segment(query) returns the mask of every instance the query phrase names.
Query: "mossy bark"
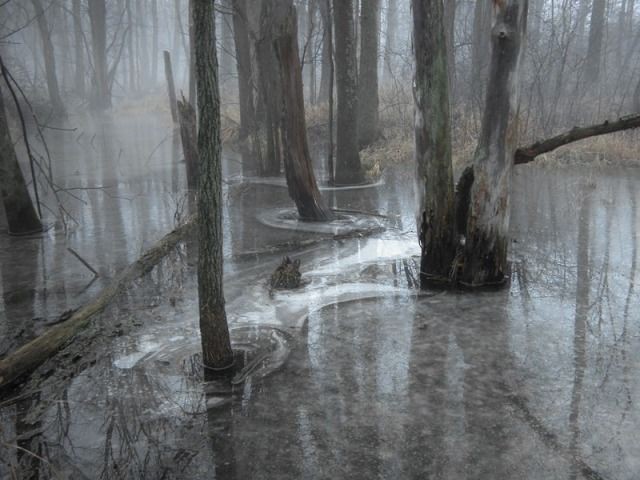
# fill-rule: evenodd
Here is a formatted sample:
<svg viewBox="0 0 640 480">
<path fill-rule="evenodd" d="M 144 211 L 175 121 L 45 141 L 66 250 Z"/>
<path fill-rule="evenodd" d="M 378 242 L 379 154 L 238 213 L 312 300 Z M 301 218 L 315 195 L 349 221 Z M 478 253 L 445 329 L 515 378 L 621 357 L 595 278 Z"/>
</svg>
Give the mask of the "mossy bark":
<svg viewBox="0 0 640 480">
<path fill-rule="evenodd" d="M 455 232 L 455 220 L 452 162 L 448 67 L 448 62 L 444 24 L 444 7 L 441 0 L 413 0 L 414 48 L 416 59 L 415 82 L 415 130 L 417 173 L 417 192 L 419 201 L 417 224 L 422 251 L 421 260 L 421 282 L 424 287 L 436 281 L 440 283 L 448 282 L 456 251 Z"/>
</svg>

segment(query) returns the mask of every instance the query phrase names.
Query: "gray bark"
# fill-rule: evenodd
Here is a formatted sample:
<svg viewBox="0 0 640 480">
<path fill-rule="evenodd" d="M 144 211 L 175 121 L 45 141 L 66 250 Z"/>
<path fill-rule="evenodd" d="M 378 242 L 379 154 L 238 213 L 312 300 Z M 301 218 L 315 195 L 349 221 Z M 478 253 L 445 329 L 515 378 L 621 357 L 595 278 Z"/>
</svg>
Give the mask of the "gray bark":
<svg viewBox="0 0 640 480">
<path fill-rule="evenodd" d="M 107 60 L 106 4 L 105 0 L 89 0 L 89 14 L 91 26 L 92 47 L 94 74 L 94 82 L 93 105 L 97 109 L 102 110 L 111 107 L 111 83 L 109 78 Z"/>
<path fill-rule="evenodd" d="M 43 8 L 41 0 L 31 0 L 35 13 L 42 44 L 45 68 L 46 79 L 50 102 L 54 113 L 58 115 L 64 115 L 65 111 L 64 105 L 61 99 L 56 68 L 56 62 L 55 53 L 47 20 L 46 13 Z"/>
<path fill-rule="evenodd" d="M 251 127 L 255 117 L 255 112 L 253 94 L 251 57 L 246 0 L 232 0 L 233 14 L 233 34 L 235 42 L 235 52 L 238 76 L 238 88 L 240 111 L 240 139 L 243 140 L 251 133 Z"/>
<path fill-rule="evenodd" d="M 310 221 L 326 221 L 332 218 L 331 211 L 327 208 L 318 188 L 313 168 L 307 140 L 302 77 L 297 36 L 297 23 L 296 12 L 291 0 L 289 0 L 289 8 L 279 27 L 275 43 L 280 72 L 282 93 L 282 111 L 284 164 L 289 194 L 296 204 L 300 218 Z"/>
<path fill-rule="evenodd" d="M 491 36 L 492 48 L 485 107 L 480 136 L 473 163 L 473 183 L 470 190 L 470 202 L 468 210 L 466 236 L 462 274 L 462 283 L 473 287 L 504 282 L 507 271 L 507 262 L 509 215 L 510 204 L 509 199 L 513 161 L 518 139 L 519 79 L 519 64 L 526 32 L 528 0 L 505 0 L 495 4 L 494 11 L 495 17 Z"/>
<path fill-rule="evenodd" d="M 358 87 L 358 109 L 359 147 L 363 148 L 374 142 L 379 137 L 378 114 L 379 103 L 378 88 L 378 65 L 380 0 L 362 0 L 362 7 L 360 19 L 361 31 L 361 40 Z"/>
<path fill-rule="evenodd" d="M 81 7 L 81 0 L 73 0 L 72 7 L 73 24 L 74 28 L 75 70 L 75 89 L 78 96 L 84 99 L 85 93 L 85 73 L 84 50 Z"/>
<path fill-rule="evenodd" d="M 441 283 L 448 283 L 456 251 L 454 225 L 454 202 L 453 183 L 447 46 L 445 39 L 444 8 L 442 0 L 412 0 L 414 35 L 413 39 L 416 62 L 415 79 L 415 132 L 417 171 L 417 190 L 419 201 L 417 223 L 421 248 L 421 283 L 424 288 L 434 281 Z"/>
<path fill-rule="evenodd" d="M 480 85 L 480 95 L 484 94 L 483 90 L 486 82 L 490 60 L 491 50 L 491 26 L 493 3 L 491 0 L 477 0 L 475 5 L 474 16 L 472 44 L 472 56 L 471 85 Z"/>
<path fill-rule="evenodd" d="M 169 51 L 164 50 L 164 60 L 165 74 L 167 85 L 170 109 L 172 117 L 174 124 L 179 122 L 178 121 L 177 105 L 174 78 L 170 55 Z"/>
<path fill-rule="evenodd" d="M 14 145 L 11 138 L 2 96 L 0 90 L 0 191 L 8 225 L 8 229 L 11 234 L 25 234 L 42 231 L 42 225 L 38 217 L 29 193 L 14 149 Z"/>
<path fill-rule="evenodd" d="M 384 56 L 385 74 L 385 81 L 389 81 L 393 76 L 393 56 L 395 52 L 396 44 L 397 20 L 397 0 L 387 0 L 386 27 Z"/>
<path fill-rule="evenodd" d="M 333 15 L 335 38 L 335 61 L 337 85 L 337 134 L 336 169 L 335 182 L 342 185 L 363 183 L 364 178 L 361 166 L 358 145 L 358 107 L 355 34 L 353 16 L 353 0 L 333 0 Z"/>
<path fill-rule="evenodd" d="M 233 358 L 226 316 L 223 287 L 222 222 L 222 193 L 220 129 L 220 106 L 215 31 L 214 6 L 212 0 L 193 0 L 196 76 L 199 120 L 198 137 L 198 148 L 200 160 L 199 170 L 198 211 L 199 246 L 198 275 L 200 326 L 204 365 L 209 368 L 220 369 L 232 366 Z"/>
<path fill-rule="evenodd" d="M 329 100 L 329 86 L 331 79 L 331 59 L 333 54 L 332 49 L 332 37 L 330 5 L 331 0 L 319 0 L 318 5 L 322 22 L 323 33 L 322 38 L 321 65 L 320 84 L 318 92 L 317 101 L 322 103 Z"/>
<path fill-rule="evenodd" d="M 591 16 L 591 22 L 589 32 L 589 39 L 586 63 L 586 77 L 589 82 L 594 83 L 598 80 L 600 72 L 600 66 L 602 58 L 602 54 L 604 27 L 606 4 L 606 0 L 593 0 Z"/>
</svg>

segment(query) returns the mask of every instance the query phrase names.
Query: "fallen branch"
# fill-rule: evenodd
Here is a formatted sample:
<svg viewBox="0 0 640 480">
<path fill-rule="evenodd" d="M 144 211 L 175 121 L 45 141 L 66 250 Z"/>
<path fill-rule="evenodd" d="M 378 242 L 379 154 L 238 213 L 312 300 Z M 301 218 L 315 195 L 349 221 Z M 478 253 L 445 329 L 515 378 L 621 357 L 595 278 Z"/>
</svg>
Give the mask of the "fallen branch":
<svg viewBox="0 0 640 480">
<path fill-rule="evenodd" d="M 514 165 L 526 164 L 533 161 L 539 155 L 546 153 L 573 142 L 592 137 L 640 127 L 640 114 L 620 118 L 616 121 L 611 122 L 607 121 L 601 124 L 584 127 L 575 127 L 568 131 L 554 137 L 544 140 L 539 141 L 528 146 L 517 149 L 514 158 Z"/>
<path fill-rule="evenodd" d="M 98 272 L 72 248 L 68 247 L 67 250 L 77 259 L 88 269 L 93 273 L 96 278 L 100 276 Z"/>
<path fill-rule="evenodd" d="M 110 285 L 83 307 L 79 309 L 65 322 L 55 325 L 40 336 L 23 346 L 13 353 L 0 361 L 0 391 L 32 372 L 45 361 L 64 347 L 83 329 L 88 325 L 89 321 L 94 315 L 103 311 L 113 299 L 133 281 L 147 273 L 185 237 L 196 223 L 195 217 L 191 217 L 186 223 L 175 229 L 164 237 L 138 259 L 119 274 Z"/>
</svg>

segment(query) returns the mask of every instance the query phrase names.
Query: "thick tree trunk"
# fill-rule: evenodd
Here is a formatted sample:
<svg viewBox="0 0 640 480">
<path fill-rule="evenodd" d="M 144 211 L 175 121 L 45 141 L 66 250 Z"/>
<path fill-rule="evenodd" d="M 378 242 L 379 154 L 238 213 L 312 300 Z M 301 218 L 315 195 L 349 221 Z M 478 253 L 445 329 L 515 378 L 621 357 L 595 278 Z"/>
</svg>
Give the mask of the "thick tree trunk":
<svg viewBox="0 0 640 480">
<path fill-rule="evenodd" d="M 302 77 L 297 36 L 297 21 L 295 9 L 290 1 L 289 10 L 281 23 L 275 42 L 275 46 L 279 65 L 282 91 L 282 111 L 284 164 L 289 194 L 296 204 L 301 219 L 312 221 L 326 221 L 332 218 L 331 212 L 326 206 L 318 188 L 314 173 L 307 140 Z"/>
<path fill-rule="evenodd" d="M 65 115 L 65 109 L 60 94 L 56 69 L 56 61 L 54 47 L 52 42 L 47 19 L 47 15 L 43 8 L 41 0 L 31 0 L 34 8 L 39 31 L 42 42 L 42 50 L 44 58 L 45 70 L 47 85 L 51 106 L 55 114 L 60 115 Z"/>
<path fill-rule="evenodd" d="M 75 68 L 75 88 L 77 95 L 81 98 L 85 98 L 85 73 L 84 50 L 81 5 L 81 0 L 73 0 L 72 7 L 72 11 L 74 30 Z"/>
<path fill-rule="evenodd" d="M 380 0 L 363 0 L 360 20 L 361 30 L 361 40 L 358 88 L 358 107 L 359 147 L 363 148 L 371 144 L 379 137 L 378 114 L 379 103 L 378 90 L 378 65 Z"/>
<path fill-rule="evenodd" d="M 30 196 L 21 170 L 18 161 L 10 134 L 2 96 L 0 90 L 0 189 L 8 226 L 9 233 L 18 235 L 42 231 L 42 225 L 39 219 Z"/>
<path fill-rule="evenodd" d="M 358 107 L 356 57 L 356 46 L 354 34 L 353 7 L 353 0 L 333 0 L 333 16 L 335 36 L 335 60 L 337 84 L 337 142 L 335 183 L 341 185 L 358 184 L 364 182 L 364 177 L 361 166 L 358 145 Z"/>
<path fill-rule="evenodd" d="M 593 0 L 589 37 L 588 50 L 586 60 L 586 77 L 589 82 L 594 83 L 598 80 L 600 72 L 600 66 L 602 58 L 602 51 L 604 31 L 606 0 Z"/>
<path fill-rule="evenodd" d="M 238 77 L 238 87 L 240 111 L 240 140 L 244 140 L 247 136 L 251 134 L 252 126 L 255 116 L 252 80 L 251 57 L 246 0 L 232 0 L 233 16 L 233 34 L 235 42 L 235 48 Z"/>
<path fill-rule="evenodd" d="M 108 73 L 107 56 L 106 7 L 105 0 L 89 0 L 88 4 L 91 27 L 92 44 L 94 75 L 94 85 L 93 104 L 96 109 L 101 110 L 108 109 L 111 105 L 111 87 Z"/>
<path fill-rule="evenodd" d="M 203 362 L 206 367 L 217 369 L 231 367 L 233 359 L 226 316 L 223 287 L 222 222 L 222 191 L 220 143 L 220 106 L 215 31 L 214 6 L 212 0 L 194 0 L 194 28 L 199 125 L 198 132 L 198 149 L 200 160 L 199 170 L 198 209 L 199 245 L 198 278 L 200 325 L 203 353 Z"/>
<path fill-rule="evenodd" d="M 417 224 L 422 251 L 421 260 L 421 283 L 423 288 L 434 282 L 448 283 L 456 251 L 454 224 L 454 203 L 449 96 L 448 63 L 444 23 L 444 8 L 442 0 L 412 0 L 414 34 L 413 41 L 416 61 L 415 80 L 415 130 L 417 173 L 417 189 L 419 201 Z"/>
<path fill-rule="evenodd" d="M 169 51 L 165 50 L 163 56 L 164 60 L 165 74 L 167 86 L 169 101 L 170 109 L 172 117 L 174 124 L 178 123 L 177 103 L 176 98 L 175 86 L 173 72 L 170 55 Z"/>
<path fill-rule="evenodd" d="M 514 160 L 514 165 L 525 164 L 534 161 L 536 157 L 542 154 L 547 153 L 567 144 L 591 137 L 622 131 L 630 129 L 640 128 L 640 114 L 623 117 L 613 122 L 607 121 L 600 124 L 583 127 L 575 127 L 570 130 L 551 138 L 539 141 L 527 146 L 518 148 L 515 153 Z"/>
<path fill-rule="evenodd" d="M 509 199 L 513 161 L 518 135 L 518 104 L 519 64 L 526 32 L 528 0 L 505 0 L 494 4 L 495 19 L 491 37 L 492 45 L 491 60 L 485 107 L 480 136 L 473 163 L 473 185 L 471 185 L 462 274 L 462 283 L 474 287 L 503 282 L 507 273 L 507 262 L 509 215 L 510 204 Z"/>
<path fill-rule="evenodd" d="M 471 80 L 470 84 L 480 86 L 480 90 L 476 89 L 474 91 L 478 92 L 482 98 L 483 91 L 485 86 L 490 62 L 491 48 L 491 27 L 493 3 L 489 0 L 477 0 L 475 3 L 472 43 L 472 57 Z"/>
</svg>

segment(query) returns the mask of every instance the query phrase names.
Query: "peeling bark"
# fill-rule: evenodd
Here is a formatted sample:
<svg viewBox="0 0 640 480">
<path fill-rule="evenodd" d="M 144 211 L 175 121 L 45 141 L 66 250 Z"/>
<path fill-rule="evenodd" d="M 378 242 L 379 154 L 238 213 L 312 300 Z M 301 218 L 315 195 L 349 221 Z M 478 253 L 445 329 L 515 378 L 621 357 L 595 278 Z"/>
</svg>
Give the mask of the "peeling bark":
<svg viewBox="0 0 640 480">
<path fill-rule="evenodd" d="M 513 161 L 518 135 L 518 88 L 519 66 L 526 30 L 528 0 L 504 0 L 494 3 L 494 23 L 491 36 L 492 47 L 489 79 L 487 87 L 485 108 L 479 142 L 473 160 L 474 177 L 468 214 L 462 274 L 462 283 L 472 287 L 502 283 L 507 275 L 508 230 L 509 224 L 509 199 Z"/>
</svg>

